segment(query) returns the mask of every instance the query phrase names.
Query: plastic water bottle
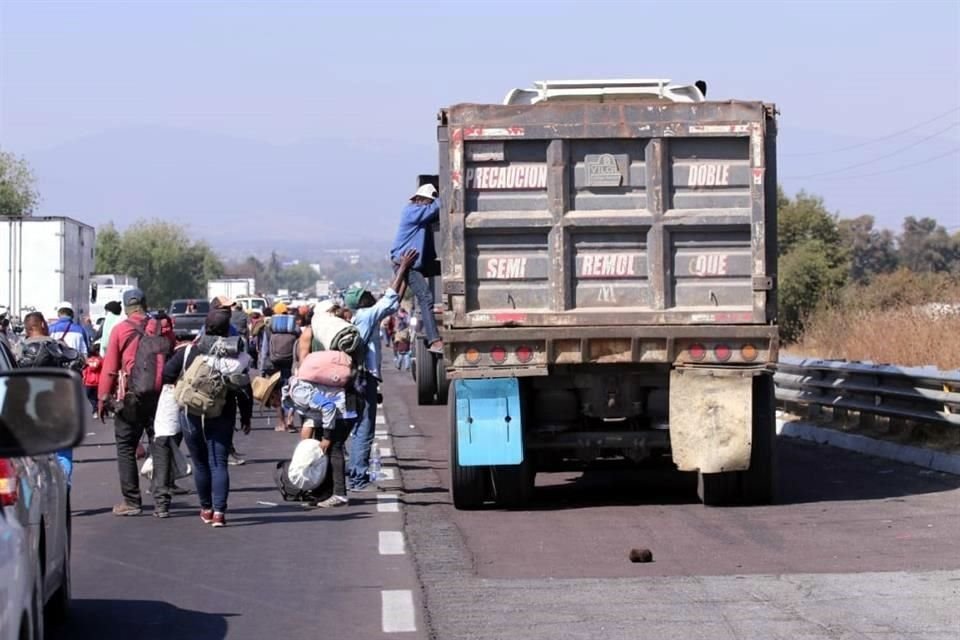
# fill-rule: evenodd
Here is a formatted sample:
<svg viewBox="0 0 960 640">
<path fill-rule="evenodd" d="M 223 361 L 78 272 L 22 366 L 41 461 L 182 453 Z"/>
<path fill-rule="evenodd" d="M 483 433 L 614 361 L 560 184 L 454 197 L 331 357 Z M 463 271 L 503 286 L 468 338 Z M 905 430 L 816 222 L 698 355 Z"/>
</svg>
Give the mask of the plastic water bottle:
<svg viewBox="0 0 960 640">
<path fill-rule="evenodd" d="M 368 471 L 368 476 L 371 483 L 376 482 L 381 479 L 381 461 L 380 452 L 378 444 L 374 442 L 371 447 Z"/>
</svg>

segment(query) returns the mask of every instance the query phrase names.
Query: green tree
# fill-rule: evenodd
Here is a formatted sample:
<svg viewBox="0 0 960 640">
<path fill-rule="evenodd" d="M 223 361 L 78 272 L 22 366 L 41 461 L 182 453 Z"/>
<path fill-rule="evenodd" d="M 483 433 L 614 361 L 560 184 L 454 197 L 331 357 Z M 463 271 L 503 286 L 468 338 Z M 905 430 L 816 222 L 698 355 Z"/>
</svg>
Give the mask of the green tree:
<svg viewBox="0 0 960 640">
<path fill-rule="evenodd" d="M 839 234 L 843 245 L 848 248 L 850 259 L 850 278 L 855 282 L 862 283 L 870 281 L 875 275 L 894 272 L 898 266 L 898 256 L 895 236 L 891 231 L 874 229 L 874 216 L 863 215 L 856 218 L 839 220 L 838 225 Z"/>
<path fill-rule="evenodd" d="M 960 270 L 960 244 L 955 237 L 951 237 L 943 226 L 939 225 L 936 220 L 929 218 L 917 219 L 909 215 L 903 222 L 903 229 L 898 239 L 901 264 L 911 270 L 917 272 L 946 272 Z"/>
<path fill-rule="evenodd" d="M 219 258 L 205 242 L 192 242 L 185 229 L 175 224 L 156 221 L 140 221 L 120 234 L 111 224 L 98 234 L 97 268 L 98 272 L 123 273 L 137 277 L 152 307 L 167 306 L 171 300 L 184 297 L 204 297 L 206 293 L 206 281 L 222 276 L 223 265 Z"/>
<path fill-rule="evenodd" d="M 837 216 L 826 209 L 821 198 L 801 191 L 792 200 L 779 190 L 778 197 L 778 315 L 782 338 L 788 342 L 796 341 L 801 336 L 805 321 L 817 306 L 825 302 L 845 284 L 849 267 L 849 252 L 844 247 Z"/>
<path fill-rule="evenodd" d="M 802 335 L 807 320 L 816 308 L 842 287 L 844 280 L 844 272 L 833 265 L 828 257 L 829 250 L 818 240 L 808 240 L 796 246 L 778 260 L 779 280 L 778 295 L 780 337 L 788 343 L 797 341 Z"/>
<path fill-rule="evenodd" d="M 117 273 L 113 270 L 121 263 L 122 243 L 122 237 L 120 233 L 112 223 L 108 223 L 107 225 L 101 228 L 97 229 L 96 238 L 96 246 L 95 269 L 95 273 Z"/>
<path fill-rule="evenodd" d="M 33 213 L 40 199 L 39 193 L 36 188 L 36 178 L 26 161 L 8 152 L 0 151 L 0 216 L 12 216 L 16 217 L 29 215 Z"/>
<path fill-rule="evenodd" d="M 280 273 L 278 280 L 282 288 L 286 288 L 298 292 L 308 292 L 314 288 L 320 275 L 308 264 L 302 262 L 286 268 Z"/>
</svg>

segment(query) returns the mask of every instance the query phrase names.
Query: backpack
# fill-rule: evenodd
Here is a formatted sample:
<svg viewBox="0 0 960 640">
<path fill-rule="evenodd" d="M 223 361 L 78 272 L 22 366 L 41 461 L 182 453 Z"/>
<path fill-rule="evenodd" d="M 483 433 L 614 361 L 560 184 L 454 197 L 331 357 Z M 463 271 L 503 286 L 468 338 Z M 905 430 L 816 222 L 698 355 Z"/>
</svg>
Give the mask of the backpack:
<svg viewBox="0 0 960 640">
<path fill-rule="evenodd" d="M 175 388 L 175 398 L 178 405 L 186 410 L 189 414 L 206 418 L 214 418 L 220 416 L 225 406 L 229 387 L 223 371 L 218 365 L 219 357 L 205 354 L 198 354 L 184 371 Z M 184 363 L 189 357 L 189 349 L 184 355 Z"/>
<path fill-rule="evenodd" d="M 85 363 L 84 358 L 74 349 L 57 340 L 52 339 L 25 343 L 22 352 L 19 362 L 19 367 L 44 367 L 65 368 L 81 372 Z"/>
<path fill-rule="evenodd" d="M 338 351 L 314 351 L 306 356 L 300 364 L 297 375 L 301 380 L 330 387 L 345 387 L 353 377 L 353 360 L 348 354 Z"/>
<path fill-rule="evenodd" d="M 268 350 L 270 362 L 275 366 L 291 366 L 294 358 L 294 353 L 298 339 L 297 335 L 290 333 L 271 333 L 269 337 Z"/>
<path fill-rule="evenodd" d="M 304 490 L 299 488 L 290 481 L 288 473 L 289 459 L 277 462 L 274 474 L 274 481 L 284 501 L 297 502 L 308 502 L 325 500 L 333 494 L 333 473 L 327 473 L 324 481 L 317 488 L 310 490 Z"/>
<path fill-rule="evenodd" d="M 124 406 L 139 413 L 141 408 L 149 413 L 154 410 L 162 388 L 162 375 L 164 366 L 173 352 L 173 345 L 170 340 L 162 335 L 162 318 L 145 317 L 141 323 L 131 320 L 126 320 L 134 329 L 121 349 L 121 354 L 128 348 L 135 338 L 139 337 L 133 365 L 123 384 L 124 393 L 123 398 Z M 150 321 L 154 321 L 155 333 L 147 334 Z"/>
</svg>

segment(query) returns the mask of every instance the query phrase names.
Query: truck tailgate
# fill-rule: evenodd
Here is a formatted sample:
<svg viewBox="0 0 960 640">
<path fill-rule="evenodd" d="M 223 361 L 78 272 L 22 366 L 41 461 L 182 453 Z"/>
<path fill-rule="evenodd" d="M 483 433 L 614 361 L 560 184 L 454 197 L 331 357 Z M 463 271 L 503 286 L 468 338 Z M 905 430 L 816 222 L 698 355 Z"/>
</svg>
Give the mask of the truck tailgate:
<svg viewBox="0 0 960 640">
<path fill-rule="evenodd" d="M 460 105 L 441 112 L 440 140 L 443 254 L 443 293 L 447 309 L 445 325 L 454 329 L 511 325 L 544 326 L 691 324 L 768 324 L 774 315 L 776 175 L 775 156 L 776 125 L 772 107 L 760 103 L 716 102 L 693 104 L 635 103 L 547 103 L 528 106 Z"/>
</svg>

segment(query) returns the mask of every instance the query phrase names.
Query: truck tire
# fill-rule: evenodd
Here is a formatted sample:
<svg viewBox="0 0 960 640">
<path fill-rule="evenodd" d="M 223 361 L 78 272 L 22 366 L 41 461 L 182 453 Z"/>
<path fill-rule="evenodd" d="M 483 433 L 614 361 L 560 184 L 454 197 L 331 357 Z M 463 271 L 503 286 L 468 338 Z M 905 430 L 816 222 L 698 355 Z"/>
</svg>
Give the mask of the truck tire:
<svg viewBox="0 0 960 640">
<path fill-rule="evenodd" d="M 417 365 L 416 376 L 418 405 L 433 405 L 437 390 L 436 369 L 434 361 L 434 354 L 430 352 L 423 340 L 419 338 L 416 341 L 415 354 Z"/>
<path fill-rule="evenodd" d="M 775 411 L 775 392 L 772 375 L 762 375 L 755 378 L 754 385 L 752 444 L 750 468 L 741 473 L 743 503 L 755 505 L 773 504 L 776 496 L 777 469 Z"/>
<path fill-rule="evenodd" d="M 450 382 L 447 377 L 445 361 L 442 356 L 436 356 L 436 402 L 440 405 L 446 405 L 448 401 Z"/>
<path fill-rule="evenodd" d="M 770 504 L 775 500 L 777 472 L 774 387 L 772 375 L 765 374 L 754 377 L 750 468 L 745 471 L 709 474 L 700 473 L 698 479 L 698 495 L 705 506 L 722 506 L 735 504 L 758 505 Z"/>
<path fill-rule="evenodd" d="M 740 472 L 706 473 L 700 472 L 698 476 L 697 494 L 704 506 L 724 506 L 736 504 L 740 501 L 741 494 L 740 487 Z"/>
<path fill-rule="evenodd" d="M 450 490 L 451 498 L 455 508 L 459 510 L 470 510 L 479 508 L 483 505 L 487 492 L 487 479 L 489 475 L 489 467 L 475 466 L 459 466 L 459 461 L 457 441 L 457 424 L 455 392 L 455 387 L 450 390 L 450 400 L 448 404 L 450 451 L 449 467 L 450 471 Z"/>
<path fill-rule="evenodd" d="M 491 474 L 494 496 L 497 506 L 505 508 L 523 508 L 529 504 L 533 496 L 535 481 L 535 471 L 532 464 L 525 456 L 524 462 L 519 465 L 499 466 L 491 467 Z"/>
</svg>

